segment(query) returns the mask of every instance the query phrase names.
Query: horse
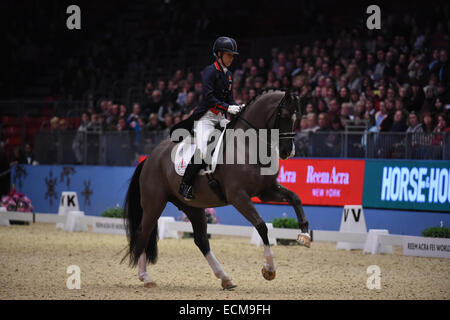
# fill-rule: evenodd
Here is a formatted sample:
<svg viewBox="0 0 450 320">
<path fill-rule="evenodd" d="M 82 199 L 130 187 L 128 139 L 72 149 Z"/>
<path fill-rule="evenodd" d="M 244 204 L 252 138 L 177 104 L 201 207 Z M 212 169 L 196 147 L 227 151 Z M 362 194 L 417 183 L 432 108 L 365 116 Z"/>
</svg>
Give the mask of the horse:
<svg viewBox="0 0 450 320">
<path fill-rule="evenodd" d="M 205 208 L 217 207 L 232 205 L 255 227 L 263 241 L 265 262 L 261 271 L 266 280 L 274 279 L 276 273 L 272 250 L 269 243 L 267 226 L 256 209 L 251 199 L 254 195 L 264 202 L 287 202 L 294 207 L 301 232 L 296 240 L 303 246 L 310 248 L 310 239 L 307 220 L 299 196 L 277 182 L 278 169 L 271 174 L 261 175 L 261 164 L 218 164 L 214 172 L 214 177 L 220 184 L 224 197 L 221 197 L 210 188 L 207 177 L 198 175 L 193 185 L 195 197 L 192 201 L 187 201 L 177 192 L 182 178 L 176 172 L 170 155 L 176 143 L 168 138 L 155 147 L 147 159 L 140 163 L 133 173 L 126 196 L 124 206 L 124 218 L 128 243 L 123 261 L 129 256 L 129 267 L 138 267 L 138 277 L 148 289 L 157 285 L 147 273 L 147 263 L 155 264 L 158 256 L 157 242 L 158 238 L 157 222 L 167 203 L 170 202 L 183 211 L 191 222 L 194 234 L 194 242 L 206 259 L 216 277 L 220 279 L 222 288 L 229 290 L 237 286 L 225 272 L 210 248 L 207 232 L 207 223 Z M 293 129 L 295 117 L 299 112 L 298 97 L 288 91 L 271 89 L 264 91 L 249 101 L 227 126 L 236 130 L 263 129 L 279 129 L 279 145 L 275 148 L 277 165 L 278 157 L 284 160 L 294 155 L 293 139 L 295 135 Z M 224 144 L 224 149 L 236 147 L 228 138 Z M 250 154 L 249 147 L 245 146 L 244 151 L 247 158 Z"/>
</svg>

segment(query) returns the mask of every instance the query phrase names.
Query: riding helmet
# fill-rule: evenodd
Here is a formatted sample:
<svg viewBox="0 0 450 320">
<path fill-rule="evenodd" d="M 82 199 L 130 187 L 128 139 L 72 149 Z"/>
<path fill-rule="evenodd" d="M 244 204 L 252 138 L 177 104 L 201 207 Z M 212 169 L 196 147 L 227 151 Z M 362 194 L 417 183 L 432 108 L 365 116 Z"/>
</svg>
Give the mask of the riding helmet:
<svg viewBox="0 0 450 320">
<path fill-rule="evenodd" d="M 213 52 L 214 56 L 217 56 L 217 52 L 220 51 L 226 51 L 231 52 L 235 55 L 238 55 L 239 53 L 237 50 L 237 46 L 236 42 L 233 38 L 227 37 L 218 37 L 214 43 L 213 48 Z"/>
</svg>

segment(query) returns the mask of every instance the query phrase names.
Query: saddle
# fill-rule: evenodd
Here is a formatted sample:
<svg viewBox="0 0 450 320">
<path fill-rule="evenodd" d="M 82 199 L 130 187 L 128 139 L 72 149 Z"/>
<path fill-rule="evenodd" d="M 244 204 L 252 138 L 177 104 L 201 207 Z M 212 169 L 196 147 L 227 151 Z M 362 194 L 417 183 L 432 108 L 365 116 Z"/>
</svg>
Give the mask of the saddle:
<svg viewBox="0 0 450 320">
<path fill-rule="evenodd" d="M 178 143 L 174 146 L 175 150 L 173 150 L 175 156 L 174 161 L 174 168 L 178 175 L 183 176 L 185 172 L 186 168 L 195 152 L 197 148 L 193 135 L 190 135 L 185 137 L 182 141 Z M 217 140 L 211 143 L 215 144 L 213 151 L 211 163 L 207 164 L 205 169 L 200 169 L 199 175 L 205 175 L 209 173 L 213 173 L 216 168 L 220 152 L 222 149 L 222 145 L 224 137 L 225 131 L 224 129 Z"/>
<path fill-rule="evenodd" d="M 191 135 L 186 136 L 183 140 L 174 146 L 175 150 L 171 150 L 174 157 L 173 161 L 175 170 L 178 175 L 183 176 L 188 165 L 197 148 L 192 132 Z M 213 173 L 216 169 L 219 157 L 223 149 L 223 142 L 227 126 L 225 122 L 223 125 L 223 129 L 217 141 L 211 142 L 215 145 L 213 150 L 211 163 L 206 164 L 206 168 L 200 170 L 199 175 L 206 175 L 208 179 L 208 184 L 213 191 L 217 194 L 220 199 L 226 202 L 227 201 L 221 189 L 219 182 L 214 178 Z"/>
</svg>

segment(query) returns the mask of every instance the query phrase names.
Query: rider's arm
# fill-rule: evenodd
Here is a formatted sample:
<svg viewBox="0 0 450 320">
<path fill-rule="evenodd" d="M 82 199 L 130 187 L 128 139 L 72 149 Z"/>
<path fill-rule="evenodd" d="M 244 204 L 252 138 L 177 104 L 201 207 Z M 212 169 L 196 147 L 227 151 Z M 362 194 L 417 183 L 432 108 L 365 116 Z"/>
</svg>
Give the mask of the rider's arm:
<svg viewBox="0 0 450 320">
<path fill-rule="evenodd" d="M 230 90 L 228 93 L 227 98 L 227 102 L 231 105 L 237 105 L 236 101 L 234 99 L 233 94 L 233 90 Z"/>
<path fill-rule="evenodd" d="M 203 93 L 205 101 L 209 106 L 215 106 L 226 111 L 227 111 L 229 105 L 230 104 L 223 101 L 221 101 L 214 96 L 215 73 L 215 71 L 213 70 L 207 70 L 209 69 L 205 70 L 203 74 L 202 81 Z"/>
</svg>

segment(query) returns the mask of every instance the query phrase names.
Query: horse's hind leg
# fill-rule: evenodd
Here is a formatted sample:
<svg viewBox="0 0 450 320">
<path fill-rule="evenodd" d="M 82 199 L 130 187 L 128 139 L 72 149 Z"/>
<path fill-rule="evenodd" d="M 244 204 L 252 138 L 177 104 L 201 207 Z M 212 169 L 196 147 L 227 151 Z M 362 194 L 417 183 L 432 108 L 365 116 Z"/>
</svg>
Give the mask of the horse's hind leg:
<svg viewBox="0 0 450 320">
<path fill-rule="evenodd" d="M 235 194 L 231 195 L 227 194 L 227 199 L 233 199 L 231 203 L 256 229 L 261 237 L 263 241 L 264 245 L 264 254 L 266 262 L 263 267 L 262 271 L 263 277 L 267 280 L 271 280 L 275 278 L 275 266 L 274 262 L 273 255 L 268 238 L 268 229 L 265 223 L 257 211 L 252 202 L 250 197 L 242 190 Z"/>
<path fill-rule="evenodd" d="M 158 195 L 154 195 L 151 200 L 146 201 L 142 201 L 143 213 L 141 224 L 141 231 L 137 243 L 137 252 L 141 252 L 138 262 L 138 276 L 140 281 L 144 282 L 144 286 L 148 288 L 156 286 L 156 284 L 150 277 L 147 272 L 147 268 L 146 267 L 149 260 L 153 263 L 156 263 L 157 253 L 157 233 L 156 231 L 158 220 L 162 213 L 166 205 L 167 201 L 162 194 Z"/>
<path fill-rule="evenodd" d="M 309 248 L 310 246 L 310 239 L 308 227 L 309 224 L 303 209 L 300 198 L 295 193 L 281 185 L 277 184 L 277 185 L 269 189 L 265 190 L 262 194 L 258 196 L 260 200 L 270 202 L 268 201 L 281 202 L 289 202 L 293 207 L 296 213 L 298 221 L 299 227 L 303 232 L 299 235 L 297 241 L 302 245 Z"/>
<path fill-rule="evenodd" d="M 192 224 L 194 233 L 194 239 L 195 243 L 205 257 L 211 268 L 216 277 L 220 279 L 223 282 L 221 284 L 223 289 L 230 290 L 236 286 L 225 272 L 223 268 L 216 258 L 212 251 L 210 249 L 209 240 L 207 234 L 207 221 L 205 211 L 204 209 L 190 207 L 184 206 L 183 211 L 185 212 Z"/>
<path fill-rule="evenodd" d="M 156 286 L 156 283 L 152 280 L 147 272 L 147 267 L 146 269 L 147 263 L 146 258 L 146 254 L 147 253 L 143 252 L 140 257 L 138 263 L 138 279 L 144 283 L 144 287 L 148 288 Z"/>
</svg>

